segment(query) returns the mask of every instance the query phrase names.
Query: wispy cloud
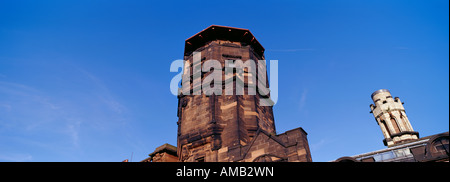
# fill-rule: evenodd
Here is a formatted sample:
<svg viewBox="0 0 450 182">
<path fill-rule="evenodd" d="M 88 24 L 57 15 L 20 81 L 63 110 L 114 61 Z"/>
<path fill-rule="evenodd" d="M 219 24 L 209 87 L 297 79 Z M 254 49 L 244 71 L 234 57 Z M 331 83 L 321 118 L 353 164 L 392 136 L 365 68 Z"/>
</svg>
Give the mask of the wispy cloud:
<svg viewBox="0 0 450 182">
<path fill-rule="evenodd" d="M 71 75 L 60 75 L 64 81 L 58 84 L 71 89 L 62 90 L 58 88 L 48 87 L 42 87 L 38 84 L 27 84 L 26 79 L 24 83 L 12 81 L 0 80 L 0 137 L 9 139 L 0 140 L 0 146 L 21 146 L 17 148 L 10 147 L 14 153 L 8 153 L 0 150 L 0 161 L 23 161 L 40 160 L 41 153 L 50 152 L 64 156 L 71 156 L 71 154 L 82 153 L 86 149 L 82 147 L 92 143 L 102 143 L 102 141 L 86 141 L 87 138 L 91 140 L 99 133 L 107 135 L 112 132 L 116 132 L 128 125 L 125 121 L 128 109 L 117 99 L 114 93 L 100 78 L 89 72 L 82 69 L 73 69 L 74 71 L 67 74 Z M 25 154 L 23 149 L 27 149 L 31 154 Z M 77 85 L 71 85 L 71 83 L 77 83 Z M 35 154 L 39 150 L 39 155 Z"/>
<path fill-rule="evenodd" d="M 12 107 L 11 106 L 10 104 L 2 103 L 0 103 L 0 110 L 3 109 L 7 112 L 10 112 Z"/>
<path fill-rule="evenodd" d="M 7 126 L 16 128 L 16 131 L 30 131 L 50 123 L 58 113 L 57 109 L 60 108 L 48 96 L 37 89 L 27 85 L 19 83 L 0 81 L 0 126 Z"/>
<path fill-rule="evenodd" d="M 315 143 L 311 143 L 310 146 L 311 152 L 313 152 L 319 150 L 326 144 L 326 140 L 324 139 L 323 139 L 319 140 L 319 141 Z"/>
<path fill-rule="evenodd" d="M 123 113 L 126 109 L 126 107 L 114 98 L 113 94 L 103 81 L 96 76 L 95 76 L 91 73 L 83 69 L 79 68 L 77 69 L 84 75 L 95 85 L 99 92 L 97 92 L 98 94 L 98 98 L 110 109 L 116 113 L 119 114 Z"/>
<path fill-rule="evenodd" d="M 33 88 L 23 84 L 16 83 L 10 82 L 0 81 L 0 92 L 1 92 L 5 94 L 17 96 L 27 96 L 31 95 L 28 93 L 32 92 L 36 92 L 37 90 Z"/>
<path fill-rule="evenodd" d="M 64 134 L 70 137 L 72 146 L 77 149 L 79 149 L 80 146 L 79 139 L 80 126 L 82 122 L 81 120 L 73 119 L 67 119 L 68 122 L 66 124 L 66 129 L 62 132 L 66 133 Z"/>
<path fill-rule="evenodd" d="M 5 154 L 0 154 L 0 161 L 11 162 L 24 162 L 31 161 L 33 159 L 32 155 L 31 155 L 27 153 L 9 153 Z"/>
<path fill-rule="evenodd" d="M 304 89 L 301 95 L 301 97 L 299 103 L 299 110 L 302 111 L 303 111 L 304 108 L 306 104 L 306 102 L 308 91 L 307 89 Z"/>
</svg>

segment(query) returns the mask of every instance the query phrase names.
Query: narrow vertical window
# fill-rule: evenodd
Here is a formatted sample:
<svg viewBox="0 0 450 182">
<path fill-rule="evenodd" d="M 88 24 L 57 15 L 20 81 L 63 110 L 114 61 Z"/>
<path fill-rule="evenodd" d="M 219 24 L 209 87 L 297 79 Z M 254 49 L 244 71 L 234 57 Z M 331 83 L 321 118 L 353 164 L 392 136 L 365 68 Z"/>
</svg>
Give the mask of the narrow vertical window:
<svg viewBox="0 0 450 182">
<path fill-rule="evenodd" d="M 391 134 L 390 129 L 389 128 L 384 120 L 381 120 L 381 125 L 382 123 L 387 132 L 390 138 Z"/>
<path fill-rule="evenodd" d="M 399 133 L 400 131 L 398 124 L 396 120 L 392 115 L 391 118 L 391 124 L 393 125 L 394 129 L 394 131 L 395 133 Z"/>
</svg>

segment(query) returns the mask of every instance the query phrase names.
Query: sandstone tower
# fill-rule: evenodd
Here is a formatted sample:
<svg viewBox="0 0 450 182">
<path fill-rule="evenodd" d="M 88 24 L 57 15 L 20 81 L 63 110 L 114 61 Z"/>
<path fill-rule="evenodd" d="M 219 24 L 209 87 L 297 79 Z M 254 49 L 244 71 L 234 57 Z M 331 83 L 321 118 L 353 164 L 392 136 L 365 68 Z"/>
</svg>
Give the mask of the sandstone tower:
<svg viewBox="0 0 450 182">
<path fill-rule="evenodd" d="M 392 98 L 390 92 L 386 89 L 381 89 L 374 92 L 371 96 L 373 101 L 376 105 L 370 104 L 371 111 L 381 129 L 385 139 L 383 141 L 384 144 L 389 147 L 395 146 L 397 144 L 412 140 L 419 138 L 419 132 L 414 131 L 406 115 L 405 110 L 402 103 L 398 97 Z"/>
<path fill-rule="evenodd" d="M 264 60 L 264 49 L 249 30 L 245 29 L 213 25 L 185 40 L 184 67 L 182 86 L 188 85 L 189 93 L 184 91 L 178 97 L 178 118 L 177 155 L 179 161 L 195 162 L 258 161 L 311 161 L 311 157 L 305 131 L 301 128 L 297 128 L 278 135 L 276 133 L 272 106 L 262 106 L 259 100 L 269 97 L 258 94 L 247 94 L 253 82 L 265 82 L 268 86 L 267 72 L 258 72 L 258 80 L 248 79 L 253 74 L 246 67 L 240 75 L 235 71 L 229 74 L 224 71 L 226 67 L 239 61 L 255 60 L 258 67 L 266 67 L 266 64 L 258 64 L 257 60 Z M 217 94 L 207 95 L 201 91 L 202 83 L 211 72 L 200 71 L 205 60 L 217 60 L 224 69 L 221 74 L 223 87 L 214 89 L 222 89 L 222 93 L 226 93 L 225 83 L 234 83 L 232 94 Z M 236 94 L 240 88 L 236 86 L 236 82 L 244 82 L 244 94 Z M 196 59 L 201 61 L 196 63 Z M 225 60 L 233 60 L 228 62 Z"/>
</svg>

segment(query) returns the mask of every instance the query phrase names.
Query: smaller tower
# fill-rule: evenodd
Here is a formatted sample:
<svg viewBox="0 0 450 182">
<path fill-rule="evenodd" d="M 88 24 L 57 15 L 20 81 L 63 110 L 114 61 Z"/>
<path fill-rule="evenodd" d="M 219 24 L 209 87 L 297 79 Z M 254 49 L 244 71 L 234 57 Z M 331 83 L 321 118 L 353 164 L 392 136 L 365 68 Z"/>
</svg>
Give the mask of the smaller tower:
<svg viewBox="0 0 450 182">
<path fill-rule="evenodd" d="M 381 89 L 374 92 L 371 96 L 373 101 L 376 105 L 370 104 L 371 112 L 374 116 L 377 123 L 380 127 L 385 138 L 383 141 L 384 145 L 390 147 L 395 145 L 401 143 L 419 138 L 419 132 L 414 131 L 405 113 L 405 108 L 404 110 L 403 104 L 398 97 L 392 98 L 392 97 L 388 89 Z"/>
</svg>

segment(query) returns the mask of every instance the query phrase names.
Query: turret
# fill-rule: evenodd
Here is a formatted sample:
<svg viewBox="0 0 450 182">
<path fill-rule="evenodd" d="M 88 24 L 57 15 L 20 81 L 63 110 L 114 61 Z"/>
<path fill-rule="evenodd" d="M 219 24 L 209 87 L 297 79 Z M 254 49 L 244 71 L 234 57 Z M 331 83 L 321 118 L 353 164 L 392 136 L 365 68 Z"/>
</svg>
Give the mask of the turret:
<svg viewBox="0 0 450 182">
<path fill-rule="evenodd" d="M 419 132 L 414 131 L 406 115 L 405 110 L 402 103 L 398 97 L 392 98 L 391 93 L 386 89 L 381 89 L 374 92 L 371 96 L 374 103 L 370 105 L 371 111 L 373 114 L 378 125 L 379 125 L 384 137 L 383 144 L 390 147 L 403 142 L 420 138 L 419 137 Z"/>
</svg>

